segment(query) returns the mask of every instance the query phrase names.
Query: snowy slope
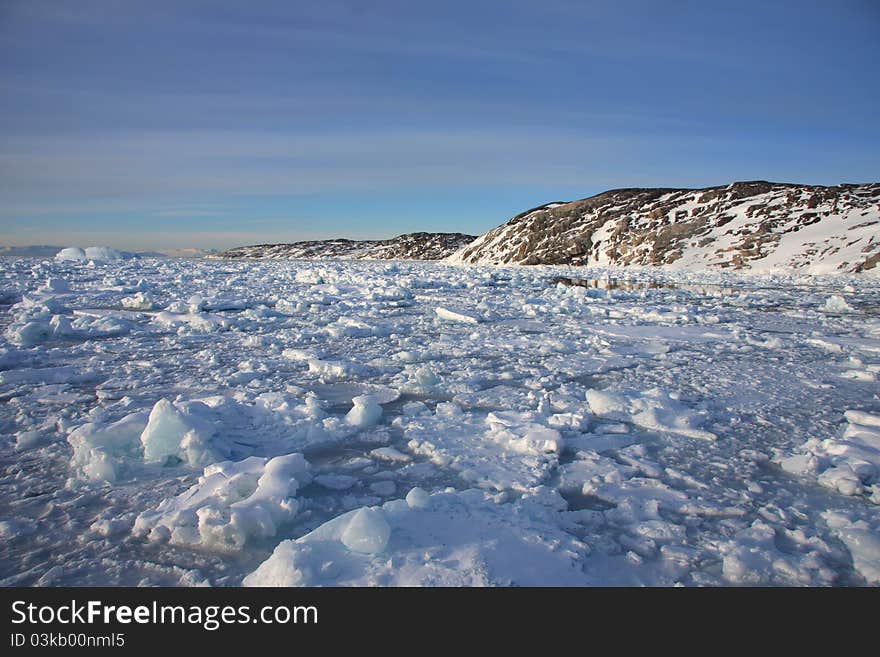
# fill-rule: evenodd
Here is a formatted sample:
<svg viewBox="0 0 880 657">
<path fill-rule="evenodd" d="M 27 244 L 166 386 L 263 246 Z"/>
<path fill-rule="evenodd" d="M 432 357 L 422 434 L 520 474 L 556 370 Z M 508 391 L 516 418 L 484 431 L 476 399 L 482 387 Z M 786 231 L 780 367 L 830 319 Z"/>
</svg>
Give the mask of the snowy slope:
<svg viewBox="0 0 880 657">
<path fill-rule="evenodd" d="M 560 264 L 626 266 L 664 266 L 671 269 L 697 271 L 709 268 L 741 269 L 756 272 L 787 272 L 818 273 L 875 271 L 880 260 L 880 183 L 826 187 L 771 183 L 759 181 L 696 190 L 682 189 L 620 189 L 570 203 L 554 203 L 525 212 L 485 234 L 450 257 L 448 262 L 476 264 Z"/>
<path fill-rule="evenodd" d="M 287 244 L 272 244 L 237 247 L 209 257 L 219 258 L 300 259 L 319 258 L 426 260 L 440 260 L 473 241 L 475 236 L 458 233 L 433 233 L 420 232 L 401 235 L 387 240 L 355 240 L 341 239 L 306 241 Z"/>
</svg>

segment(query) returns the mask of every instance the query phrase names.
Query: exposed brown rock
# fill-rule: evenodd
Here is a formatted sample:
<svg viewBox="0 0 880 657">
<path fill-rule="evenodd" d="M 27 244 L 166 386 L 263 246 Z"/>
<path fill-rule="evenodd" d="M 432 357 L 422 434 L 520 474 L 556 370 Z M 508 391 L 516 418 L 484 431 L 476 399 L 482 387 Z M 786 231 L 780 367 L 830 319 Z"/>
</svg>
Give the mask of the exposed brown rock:
<svg viewBox="0 0 880 657">
<path fill-rule="evenodd" d="M 825 187 L 751 181 L 703 189 L 616 189 L 569 203 L 553 203 L 524 212 L 482 236 L 451 257 L 452 262 L 514 264 L 558 264 L 663 265 L 690 258 L 699 258 L 697 266 L 747 268 L 776 252 L 786 234 L 797 233 L 818 222 L 833 222 L 832 230 L 806 233 L 831 242 L 812 244 L 809 237 L 796 240 L 798 252 L 791 254 L 790 268 L 797 269 L 835 254 L 852 239 L 866 243 L 867 251 L 859 260 L 837 263 L 848 271 L 862 271 L 877 264 L 873 259 L 880 246 L 870 240 L 870 227 L 880 216 L 880 183 Z"/>
</svg>

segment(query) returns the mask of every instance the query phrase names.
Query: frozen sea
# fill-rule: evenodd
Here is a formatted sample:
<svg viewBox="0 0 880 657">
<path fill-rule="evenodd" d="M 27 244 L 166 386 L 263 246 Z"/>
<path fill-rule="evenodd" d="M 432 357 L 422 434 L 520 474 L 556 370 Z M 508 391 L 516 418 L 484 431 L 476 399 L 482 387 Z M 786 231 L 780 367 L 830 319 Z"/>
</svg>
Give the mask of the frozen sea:
<svg viewBox="0 0 880 657">
<path fill-rule="evenodd" d="M 771 276 L 558 267 L 458 267 L 435 263 L 369 261 L 47 260 L 1 258 L 0 283 L 0 585 L 18 585 L 561 585 L 880 585 L 880 278 L 865 276 Z"/>
</svg>

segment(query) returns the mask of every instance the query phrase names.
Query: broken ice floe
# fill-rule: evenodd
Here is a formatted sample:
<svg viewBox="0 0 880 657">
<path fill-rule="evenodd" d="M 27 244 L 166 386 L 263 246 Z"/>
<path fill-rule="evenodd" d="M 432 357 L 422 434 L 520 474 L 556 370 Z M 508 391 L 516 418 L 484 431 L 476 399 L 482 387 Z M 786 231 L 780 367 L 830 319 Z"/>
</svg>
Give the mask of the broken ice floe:
<svg viewBox="0 0 880 657">
<path fill-rule="evenodd" d="M 874 522 L 873 525 L 864 520 L 853 520 L 844 513 L 827 511 L 822 514 L 828 526 L 846 546 L 851 556 L 854 568 L 865 580 L 870 585 L 880 585 L 880 522 Z"/>
<path fill-rule="evenodd" d="M 478 316 L 472 313 L 459 310 L 455 310 L 442 307 L 437 307 L 435 311 L 438 318 L 445 321 L 465 323 L 468 324 L 476 324 L 480 321 Z"/>
<path fill-rule="evenodd" d="M 73 450 L 71 468 L 75 476 L 91 481 L 112 483 L 145 466 L 164 467 L 182 464 L 191 467 L 202 467 L 225 458 L 248 455 L 260 450 L 277 453 L 286 449 L 299 449 L 342 437 L 354 431 L 354 427 L 345 428 L 337 423 L 325 430 L 322 420 L 326 416 L 314 396 L 307 396 L 302 400 L 290 400 L 281 394 L 265 393 L 252 404 L 244 404 L 226 397 L 216 397 L 197 400 L 172 402 L 166 399 L 158 400 L 149 412 L 132 413 L 113 423 L 91 422 L 76 428 L 67 438 Z"/>
<path fill-rule="evenodd" d="M 587 390 L 586 397 L 591 411 L 600 418 L 618 421 L 630 422 L 647 429 L 707 440 L 716 440 L 715 434 L 700 428 L 705 424 L 708 414 L 704 411 L 696 411 L 686 406 L 674 395 L 653 387 L 643 392 L 615 393 L 609 391 Z"/>
<path fill-rule="evenodd" d="M 485 418 L 478 419 L 465 415 L 459 406 L 451 402 L 439 403 L 434 414 L 399 418 L 396 423 L 404 432 L 408 448 L 415 454 L 425 457 L 437 465 L 457 472 L 462 479 L 472 485 L 499 490 L 524 490 L 541 482 L 556 465 L 564 443 L 559 431 L 546 425 L 546 417 L 535 413 L 491 413 Z"/>
<path fill-rule="evenodd" d="M 275 536 L 278 528 L 295 517 L 299 508 L 296 496 L 298 489 L 310 483 L 312 479 L 310 466 L 300 453 L 296 453 L 270 458 L 250 457 L 238 462 L 225 461 L 207 466 L 196 484 L 177 497 L 163 501 L 156 509 L 141 513 L 136 519 L 133 530 L 135 535 L 146 536 L 153 541 L 166 540 L 173 544 L 219 549 L 239 549 L 249 540 Z"/>
<path fill-rule="evenodd" d="M 797 453 L 790 455 L 780 454 L 774 459 L 783 469 L 792 474 L 815 477 L 820 484 L 844 495 L 863 495 L 875 504 L 880 504 L 880 415 L 857 410 L 849 410 L 844 413 L 847 424 L 840 436 L 823 439 L 812 438 L 802 445 Z"/>
<path fill-rule="evenodd" d="M 420 489 L 412 489 L 403 500 L 395 500 L 378 507 L 362 507 L 337 517 L 301 538 L 280 543 L 271 556 L 243 580 L 246 586 L 383 585 L 387 586 L 586 585 L 590 580 L 578 563 L 590 550 L 586 544 L 563 531 L 553 517 L 555 511 L 528 497 L 511 504 L 497 504 L 487 493 L 476 490 L 428 494 Z"/>
<path fill-rule="evenodd" d="M 390 530 L 385 547 L 375 514 L 364 511 L 340 538 L 296 548 L 296 569 L 317 568 L 301 580 L 319 583 L 412 583 L 777 584 L 877 584 L 877 516 L 874 448 L 877 410 L 873 384 L 880 373 L 876 283 L 872 278 L 744 277 L 732 272 L 663 275 L 673 286 L 574 292 L 546 286 L 551 275 L 593 275 L 555 268 L 464 269 L 424 263 L 183 261 L 140 259 L 88 263 L 0 259 L 0 300 L 7 319 L 0 328 L 0 438 L 7 447 L 2 555 L 15 573 L 5 584 L 238 584 L 260 553 L 350 510 L 381 509 Z M 260 472 L 241 473 L 242 491 L 205 493 L 204 526 L 175 501 L 215 464 L 272 458 L 302 452 L 314 465 L 311 486 L 300 481 L 266 511 L 232 512 L 231 505 L 252 497 Z M 421 486 L 425 526 L 403 532 L 382 503 L 416 486 Z M 178 546 L 141 559 L 130 550 L 132 523 L 166 504 L 182 513 L 155 519 L 144 535 Z M 27 563 L 31 539 L 51 558 L 35 566 Z M 566 566 L 555 550 L 581 543 Z M 649 282 L 657 272 L 629 272 L 635 283 Z M 437 307 L 478 320 L 440 318 Z M 806 476 L 791 477 L 767 462 L 772 460 Z M 411 492 L 406 507 L 415 514 L 419 492 Z M 515 542 L 538 537 L 528 550 Z"/>
</svg>

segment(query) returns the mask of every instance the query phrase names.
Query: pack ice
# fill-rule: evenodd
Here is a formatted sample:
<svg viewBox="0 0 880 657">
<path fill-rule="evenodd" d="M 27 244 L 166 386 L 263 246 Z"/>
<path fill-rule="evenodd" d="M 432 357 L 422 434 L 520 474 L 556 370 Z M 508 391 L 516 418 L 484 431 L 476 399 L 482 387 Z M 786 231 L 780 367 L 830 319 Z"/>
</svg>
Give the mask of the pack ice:
<svg viewBox="0 0 880 657">
<path fill-rule="evenodd" d="M 264 261 L 150 259 L 93 247 L 66 249 L 50 260 L 0 258 L 0 485 L 0 582 L 4 585 L 420 585 L 687 585 L 880 585 L 880 280 L 874 274 L 819 276 L 568 267 L 468 267 L 439 263 L 354 260 Z"/>
</svg>

